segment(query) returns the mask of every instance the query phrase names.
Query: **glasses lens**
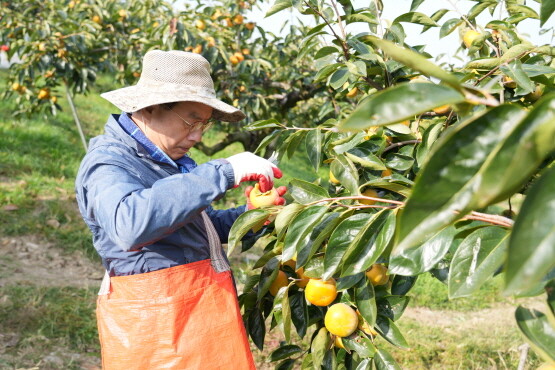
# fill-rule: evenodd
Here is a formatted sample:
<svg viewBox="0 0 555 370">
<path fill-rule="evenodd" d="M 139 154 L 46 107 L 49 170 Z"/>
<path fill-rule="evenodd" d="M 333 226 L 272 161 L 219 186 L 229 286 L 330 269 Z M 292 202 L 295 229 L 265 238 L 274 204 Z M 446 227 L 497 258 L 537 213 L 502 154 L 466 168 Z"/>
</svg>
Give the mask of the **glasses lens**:
<svg viewBox="0 0 555 370">
<path fill-rule="evenodd" d="M 202 126 L 202 130 L 203 132 L 207 132 L 212 127 L 214 123 L 214 122 L 210 120 L 206 122 L 201 125 Z"/>
</svg>

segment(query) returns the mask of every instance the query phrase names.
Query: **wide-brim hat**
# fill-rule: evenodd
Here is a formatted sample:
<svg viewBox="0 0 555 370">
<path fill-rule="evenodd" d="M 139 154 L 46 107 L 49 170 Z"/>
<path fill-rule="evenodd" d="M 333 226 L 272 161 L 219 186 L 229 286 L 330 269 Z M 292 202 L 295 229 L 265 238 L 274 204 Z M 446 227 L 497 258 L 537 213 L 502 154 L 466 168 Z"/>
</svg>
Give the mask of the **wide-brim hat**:
<svg viewBox="0 0 555 370">
<path fill-rule="evenodd" d="M 185 101 L 202 103 L 214 108 L 212 118 L 228 122 L 236 122 L 245 118 L 245 114 L 240 110 L 218 99 L 215 93 L 213 81 L 210 75 L 210 66 L 208 61 L 199 54 L 175 50 L 169 51 L 153 50 L 146 53 L 143 59 L 142 71 L 138 84 L 104 93 L 100 95 L 124 112 L 134 112 L 146 107 L 159 104 Z"/>
</svg>

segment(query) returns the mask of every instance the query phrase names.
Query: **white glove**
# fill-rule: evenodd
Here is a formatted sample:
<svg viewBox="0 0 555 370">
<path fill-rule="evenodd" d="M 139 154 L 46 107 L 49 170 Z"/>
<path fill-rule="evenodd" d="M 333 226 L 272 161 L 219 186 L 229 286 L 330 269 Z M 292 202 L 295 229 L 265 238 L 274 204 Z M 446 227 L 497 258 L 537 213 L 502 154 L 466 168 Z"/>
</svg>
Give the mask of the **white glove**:
<svg viewBox="0 0 555 370">
<path fill-rule="evenodd" d="M 248 152 L 243 152 L 227 158 L 227 160 L 232 166 L 234 173 L 236 187 L 242 182 L 247 181 L 258 181 L 261 193 L 271 190 L 273 186 L 273 182 L 274 178 L 281 178 L 282 174 L 281 170 L 268 160 Z"/>
</svg>

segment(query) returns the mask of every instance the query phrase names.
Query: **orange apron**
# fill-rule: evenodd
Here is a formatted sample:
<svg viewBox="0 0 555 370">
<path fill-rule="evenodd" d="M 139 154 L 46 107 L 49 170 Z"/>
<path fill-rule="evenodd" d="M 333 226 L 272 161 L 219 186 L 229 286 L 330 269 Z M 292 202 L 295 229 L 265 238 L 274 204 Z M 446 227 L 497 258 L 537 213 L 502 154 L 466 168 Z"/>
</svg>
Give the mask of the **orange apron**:
<svg viewBox="0 0 555 370">
<path fill-rule="evenodd" d="M 97 316 L 103 369 L 255 369 L 254 363 L 239 307 L 234 283 L 217 234 L 207 215 L 202 212 L 209 238 L 211 259 L 142 274 L 105 278 L 97 302 Z"/>
</svg>

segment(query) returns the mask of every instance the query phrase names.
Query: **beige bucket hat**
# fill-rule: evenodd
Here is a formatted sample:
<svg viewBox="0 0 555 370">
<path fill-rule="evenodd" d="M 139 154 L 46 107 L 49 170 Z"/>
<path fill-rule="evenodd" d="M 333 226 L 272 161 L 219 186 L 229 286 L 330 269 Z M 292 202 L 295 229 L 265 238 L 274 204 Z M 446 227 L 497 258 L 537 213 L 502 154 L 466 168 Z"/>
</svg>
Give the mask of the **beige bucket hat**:
<svg viewBox="0 0 555 370">
<path fill-rule="evenodd" d="M 208 61 L 200 55 L 188 52 L 175 50 L 169 51 L 153 50 L 146 53 L 144 57 L 141 77 L 136 85 L 118 89 L 101 94 L 101 96 L 125 112 L 134 112 L 146 107 L 154 105 L 173 102 L 188 101 L 206 104 L 214 109 L 212 118 L 228 122 L 236 122 L 245 118 L 245 114 L 240 110 L 216 98 L 213 81 L 210 75 L 210 66 Z"/>
</svg>

